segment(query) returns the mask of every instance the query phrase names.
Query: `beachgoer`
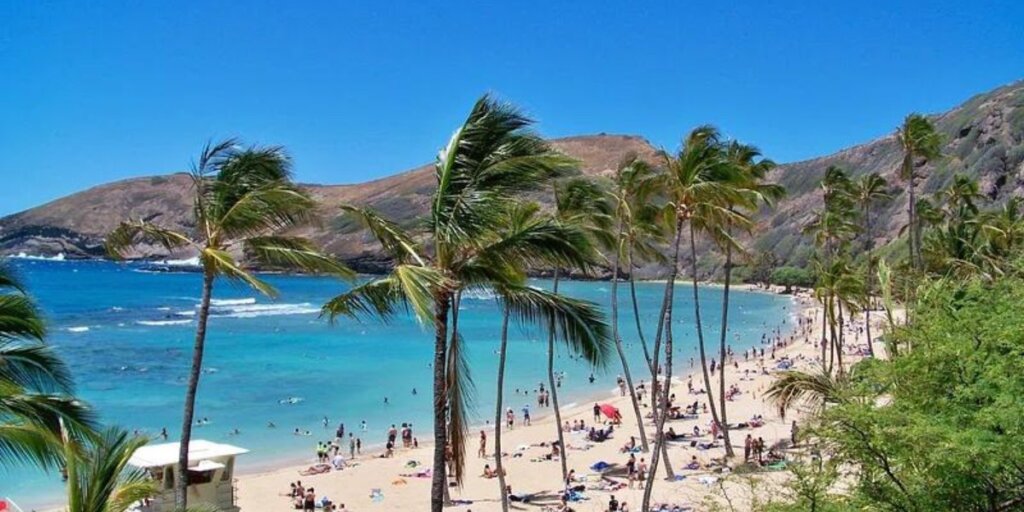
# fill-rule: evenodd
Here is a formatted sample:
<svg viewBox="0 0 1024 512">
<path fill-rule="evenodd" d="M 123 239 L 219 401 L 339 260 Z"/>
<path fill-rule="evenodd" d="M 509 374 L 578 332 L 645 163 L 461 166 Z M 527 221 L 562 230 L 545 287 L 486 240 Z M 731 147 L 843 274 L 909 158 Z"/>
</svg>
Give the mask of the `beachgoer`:
<svg viewBox="0 0 1024 512">
<path fill-rule="evenodd" d="M 599 422 L 600 420 L 601 414 L 601 410 L 600 406 L 596 403 L 595 402 L 593 409 L 594 422 Z"/>
<path fill-rule="evenodd" d="M 619 512 L 619 504 L 614 495 L 613 494 L 610 498 L 608 507 L 608 511 L 611 512 Z"/>
<path fill-rule="evenodd" d="M 478 458 L 485 458 L 486 454 L 486 444 L 487 439 L 485 431 L 481 429 L 480 434 L 479 443 Z"/>
</svg>

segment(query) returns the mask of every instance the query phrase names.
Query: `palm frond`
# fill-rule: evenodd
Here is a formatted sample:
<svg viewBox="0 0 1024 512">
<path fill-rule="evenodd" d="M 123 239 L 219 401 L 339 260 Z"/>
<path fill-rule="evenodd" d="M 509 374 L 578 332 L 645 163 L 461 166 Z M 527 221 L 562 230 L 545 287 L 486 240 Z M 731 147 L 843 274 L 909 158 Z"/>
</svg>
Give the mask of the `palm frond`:
<svg viewBox="0 0 1024 512">
<path fill-rule="evenodd" d="M 110 427 L 94 438 L 82 441 L 72 439 L 68 444 L 80 450 L 66 455 L 68 475 L 68 512 L 122 512 L 137 501 L 155 496 L 158 491 L 156 484 L 148 479 L 143 470 L 129 466 L 129 461 L 134 452 L 148 442 L 147 438 L 132 436 L 122 428 Z"/>
<path fill-rule="evenodd" d="M 351 217 L 357 220 L 370 231 L 382 246 L 385 252 L 398 263 L 409 263 L 413 262 L 422 266 L 426 264 L 419 254 L 419 249 L 416 243 L 395 223 L 382 217 L 376 212 L 368 208 L 362 208 L 351 205 L 341 205 L 341 209 Z"/>
<path fill-rule="evenodd" d="M 27 338 L 41 341 L 46 333 L 45 324 L 38 309 L 31 299 L 23 295 L 17 294 L 1 294 L 0 299 L 0 348 L 4 342 L 19 338 Z M 0 362 L 4 361 L 1 353 L 0 353 Z"/>
<path fill-rule="evenodd" d="M 319 252 L 314 243 L 305 238 L 290 236 L 277 236 L 269 235 L 248 238 L 244 240 L 245 253 L 252 256 L 257 262 L 271 266 L 293 268 L 309 272 L 329 274 L 349 279 L 355 277 L 355 272 L 343 264 Z"/>
<path fill-rule="evenodd" d="M 449 343 L 447 354 L 448 358 L 446 366 L 446 386 L 448 413 L 447 438 L 452 451 L 453 476 L 460 486 L 463 482 L 466 474 L 465 459 L 470 424 L 469 411 L 474 398 L 475 386 L 471 378 L 471 371 L 464 341 L 461 335 L 456 333 Z"/>
<path fill-rule="evenodd" d="M 389 276 L 376 279 L 353 288 L 347 292 L 332 299 L 323 306 L 322 313 L 327 315 L 332 320 L 339 316 L 346 316 L 354 318 L 375 316 L 384 321 L 389 321 L 397 311 L 398 305 L 403 305 L 411 309 L 420 323 L 427 324 L 433 322 L 433 303 L 435 292 L 451 286 L 449 281 L 434 268 L 412 265 L 397 265 Z"/>
<path fill-rule="evenodd" d="M 4 261 L 0 259 L 0 289 L 5 288 L 12 288 L 21 293 L 25 293 L 26 289 L 23 284 L 17 271 Z"/>
<path fill-rule="evenodd" d="M 216 275 L 223 276 L 229 279 L 243 282 L 255 290 L 269 297 L 277 297 L 277 291 L 268 283 L 259 279 L 251 273 L 242 268 L 227 251 L 206 246 L 200 254 L 200 260 L 205 268 L 211 269 Z"/>
<path fill-rule="evenodd" d="M 59 468 L 63 462 L 62 441 L 60 436 L 38 425 L 5 422 L 0 422 L 0 460 L 5 462 L 0 468 L 7 469 L 12 469 L 18 466 L 35 467 L 50 470 Z"/>
<path fill-rule="evenodd" d="M 105 242 L 106 253 L 113 259 L 124 259 L 129 249 L 142 244 L 156 244 L 171 252 L 184 247 L 196 245 L 186 234 L 157 226 L 145 221 L 139 220 L 122 222 L 114 231 L 107 235 Z"/>
<path fill-rule="evenodd" d="M 809 405 L 817 411 L 823 410 L 828 404 L 842 401 L 842 390 L 845 384 L 844 377 L 838 375 L 833 375 L 823 369 L 812 372 L 790 371 L 780 372 L 764 394 L 765 398 L 771 403 L 781 409 L 789 409 L 802 403 Z"/>
<path fill-rule="evenodd" d="M 271 182 L 243 193 L 229 205 L 225 205 L 226 209 L 220 217 L 211 219 L 215 226 L 212 238 L 219 240 L 229 240 L 262 235 L 310 222 L 316 218 L 314 214 L 316 205 L 315 201 L 304 192 L 288 182 Z"/>
<path fill-rule="evenodd" d="M 0 382 L 10 383 L 32 392 L 70 392 L 74 386 L 69 369 L 55 352 L 48 346 L 41 343 L 33 343 L 0 339 Z M 0 310 L 4 309 L 0 297 Z M 0 316 L 0 326 L 5 322 Z"/>
<path fill-rule="evenodd" d="M 543 327 L 553 326 L 556 339 L 565 344 L 569 351 L 580 356 L 593 366 L 602 367 L 607 364 L 611 357 L 612 343 L 608 326 L 598 306 L 594 303 L 573 298 L 526 286 L 506 285 L 497 289 L 500 300 L 515 320 L 522 324 L 531 324 Z"/>
</svg>

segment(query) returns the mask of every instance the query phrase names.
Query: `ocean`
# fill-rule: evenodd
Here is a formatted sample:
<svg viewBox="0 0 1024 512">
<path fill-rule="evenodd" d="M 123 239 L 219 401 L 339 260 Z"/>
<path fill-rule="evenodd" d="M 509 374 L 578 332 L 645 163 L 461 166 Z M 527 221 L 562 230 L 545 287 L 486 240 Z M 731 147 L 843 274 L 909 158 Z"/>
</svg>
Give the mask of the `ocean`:
<svg viewBox="0 0 1024 512">
<path fill-rule="evenodd" d="M 332 324 L 318 315 L 321 303 L 347 289 L 345 282 L 322 277 L 267 274 L 265 278 L 281 292 L 275 301 L 226 280 L 217 281 L 195 417 L 209 422 L 194 429 L 194 438 L 236 444 L 252 451 L 238 460 L 240 473 L 313 460 L 316 442 L 332 438 L 339 422 L 362 438 L 365 448 L 383 443 L 388 426 L 411 421 L 417 438 L 430 440 L 432 332 L 405 314 L 386 324 L 341 318 Z M 101 421 L 156 436 L 165 427 L 174 441 L 180 428 L 181 409 L 193 340 L 201 276 L 191 272 L 154 272 L 141 265 L 94 261 L 55 261 L 16 259 L 11 261 L 44 311 L 49 327 L 48 340 L 73 370 L 79 396 L 96 408 Z M 493 414 L 501 315 L 491 295 L 471 292 L 463 300 L 459 327 L 466 341 L 475 385 L 475 421 L 483 425 Z M 531 393 L 546 377 L 546 335 L 533 325 L 511 328 L 506 377 L 506 404 L 518 410 L 528 403 L 535 416 L 542 416 Z M 760 343 L 762 333 L 790 322 L 794 308 L 788 297 L 733 290 L 729 342 L 738 351 Z M 559 350 L 555 371 L 566 373 L 559 398 L 565 406 L 611 392 L 622 369 L 616 356 L 605 368 L 595 369 Z M 25 467 L 0 467 L 0 496 L 8 496 L 28 510 L 62 501 L 60 476 Z M 678 370 L 686 371 L 697 350 L 690 286 L 676 286 L 676 338 Z M 644 379 L 643 356 L 637 339 L 627 285 L 620 286 L 620 326 L 635 382 Z M 663 283 L 640 283 L 637 287 L 642 319 L 650 343 L 664 287 Z M 561 282 L 560 292 L 608 307 L 610 282 Z M 716 344 L 719 331 L 721 288 L 702 287 L 700 293 L 707 337 Z M 535 280 L 530 285 L 550 288 L 551 281 Z M 312 432 L 310 436 L 294 436 L 295 429 Z"/>
</svg>

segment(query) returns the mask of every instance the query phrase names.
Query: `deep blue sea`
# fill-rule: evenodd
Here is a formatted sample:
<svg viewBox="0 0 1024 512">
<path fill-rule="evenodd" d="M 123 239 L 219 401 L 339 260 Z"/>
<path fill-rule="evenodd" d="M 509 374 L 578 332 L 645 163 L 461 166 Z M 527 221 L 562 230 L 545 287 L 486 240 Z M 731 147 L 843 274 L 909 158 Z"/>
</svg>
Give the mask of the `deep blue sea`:
<svg viewBox="0 0 1024 512">
<path fill-rule="evenodd" d="M 387 324 L 340 319 L 333 325 L 319 317 L 319 305 L 348 287 L 341 281 L 321 277 L 269 275 L 264 277 L 281 291 L 276 301 L 225 280 L 216 283 L 196 418 L 208 418 L 210 424 L 196 428 L 193 437 L 240 445 L 252 451 L 239 460 L 241 471 L 252 471 L 283 462 L 302 462 L 312 458 L 315 441 L 331 438 L 339 421 L 363 440 L 365 447 L 381 444 L 391 423 L 412 422 L 417 438 L 430 439 L 432 334 L 406 315 Z M 200 284 L 199 274 L 184 272 L 150 272 L 137 265 L 102 262 L 64 262 L 20 259 L 11 261 L 48 317 L 49 341 L 72 368 L 80 396 L 97 410 L 102 421 L 155 435 L 165 427 L 173 439 L 178 435 L 186 376 L 189 367 Z M 501 315 L 491 297 L 481 294 L 464 297 L 459 326 L 467 343 L 476 389 L 476 419 L 482 424 L 492 416 Z M 517 409 L 535 400 L 514 391 L 532 389 L 546 379 L 546 336 L 534 326 L 510 331 L 506 395 L 508 405 Z M 788 297 L 733 291 L 730 339 L 735 350 L 760 343 L 762 333 L 788 322 L 793 308 Z M 58 476 L 27 468 L 1 468 L 0 496 L 8 496 L 27 508 L 61 501 L 62 487 Z M 621 369 L 617 357 L 607 368 L 595 370 L 562 352 L 555 367 L 566 374 L 559 401 L 567 405 L 611 390 Z M 691 288 L 676 286 L 677 360 L 684 369 L 696 349 Z M 627 286 L 620 286 L 621 329 L 636 380 L 644 378 Z M 643 322 L 651 339 L 664 284 L 644 283 L 637 285 Z M 560 292 L 607 306 L 610 296 L 609 282 L 562 282 Z M 721 289 L 710 287 L 700 291 L 708 336 L 718 336 Z M 292 435 L 295 428 L 314 433 L 309 437 Z M 532 285 L 550 288 L 551 282 L 538 280 Z M 369 431 L 360 433 L 360 423 L 365 420 Z M 587 381 L 592 371 L 598 379 L 593 385 Z M 296 397 L 294 405 L 279 402 Z M 322 427 L 326 415 L 331 429 Z"/>
</svg>

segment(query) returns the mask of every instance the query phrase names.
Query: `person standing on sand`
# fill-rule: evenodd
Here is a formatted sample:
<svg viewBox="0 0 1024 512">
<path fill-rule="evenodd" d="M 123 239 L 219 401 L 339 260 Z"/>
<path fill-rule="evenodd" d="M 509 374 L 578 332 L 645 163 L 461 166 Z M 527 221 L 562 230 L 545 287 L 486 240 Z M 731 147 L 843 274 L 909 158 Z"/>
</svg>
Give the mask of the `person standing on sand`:
<svg viewBox="0 0 1024 512">
<path fill-rule="evenodd" d="M 353 434 L 349 432 L 349 446 L 350 458 L 354 458 L 355 457 L 356 447 L 355 439 Z"/>
<path fill-rule="evenodd" d="M 599 422 L 600 420 L 601 410 L 600 406 L 596 403 L 595 402 L 593 409 L 594 420 L 595 422 Z"/>
<path fill-rule="evenodd" d="M 356 438 L 356 453 L 357 455 L 361 455 L 361 438 Z"/>
<path fill-rule="evenodd" d="M 749 463 L 753 443 L 753 439 L 751 434 L 747 434 L 744 444 L 744 461 Z"/>
<path fill-rule="evenodd" d="M 485 431 L 481 429 L 480 434 L 479 441 L 478 458 L 485 458 L 486 456 L 487 437 Z"/>
<path fill-rule="evenodd" d="M 794 420 L 791 427 L 791 443 L 793 447 L 796 447 L 798 443 L 798 426 L 796 421 Z"/>
</svg>

